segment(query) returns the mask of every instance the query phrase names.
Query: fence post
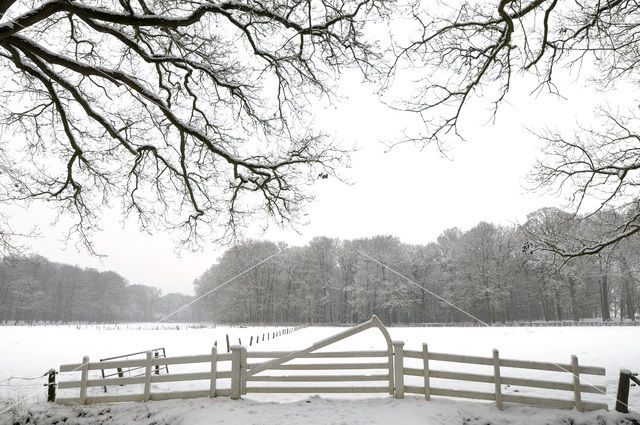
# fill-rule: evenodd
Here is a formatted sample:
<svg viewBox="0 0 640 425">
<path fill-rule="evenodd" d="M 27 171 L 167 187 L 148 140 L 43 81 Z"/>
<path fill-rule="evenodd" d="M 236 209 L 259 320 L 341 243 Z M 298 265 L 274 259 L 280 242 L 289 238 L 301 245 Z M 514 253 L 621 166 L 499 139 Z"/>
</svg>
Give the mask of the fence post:
<svg viewBox="0 0 640 425">
<path fill-rule="evenodd" d="M 227 352 L 228 354 L 230 351 L 230 347 L 229 338 L 228 334 L 226 334 L 226 338 Z"/>
<path fill-rule="evenodd" d="M 159 364 L 156 364 L 155 367 L 155 374 L 158 375 L 159 375 L 159 372 L 160 368 Z M 154 353 L 154 358 L 156 358 L 156 360 L 159 356 L 159 354 L 156 350 Z"/>
<path fill-rule="evenodd" d="M 147 350 L 146 355 L 145 375 L 144 390 L 144 400 L 145 402 L 150 400 L 151 381 L 152 367 L 152 352 Z"/>
<path fill-rule="evenodd" d="M 423 355 L 424 377 L 424 381 L 425 399 L 430 401 L 430 381 L 429 360 L 428 345 L 425 343 L 423 343 Z"/>
<path fill-rule="evenodd" d="M 165 363 L 164 367 L 165 373 L 167 373 L 168 375 L 169 371 L 168 368 L 168 364 Z M 163 354 L 163 358 L 167 358 L 165 349 L 164 347 L 162 348 Z M 217 346 L 217 341 L 216 344 Z"/>
<path fill-rule="evenodd" d="M 390 395 L 394 395 L 395 391 L 394 374 L 394 362 L 393 347 L 389 346 L 387 349 L 387 357 L 389 378 L 388 383 L 388 389 Z"/>
<path fill-rule="evenodd" d="M 578 359 L 576 355 L 572 355 L 571 359 L 572 361 L 572 370 L 573 376 L 574 394 L 575 406 L 578 411 L 583 411 L 582 403 L 581 398 L 581 391 L 580 384 Z"/>
<path fill-rule="evenodd" d="M 217 346 L 213 346 L 211 352 L 211 365 L 210 369 L 211 373 L 210 382 L 210 398 L 214 398 L 216 391 L 217 369 Z"/>
<path fill-rule="evenodd" d="M 241 369 L 240 367 L 241 375 L 241 393 L 246 395 L 247 391 L 246 385 L 247 383 L 247 351 L 246 347 L 242 346 L 241 349 Z"/>
<path fill-rule="evenodd" d="M 631 372 L 627 369 L 620 370 L 618 390 L 616 400 L 616 405 L 615 410 L 622 413 L 628 413 L 628 400 L 630 384 L 630 380 Z"/>
<path fill-rule="evenodd" d="M 394 367 L 395 387 L 394 396 L 396 399 L 400 399 L 404 398 L 404 384 L 403 349 L 404 341 L 393 341 L 394 355 Z"/>
<path fill-rule="evenodd" d="M 242 347 L 237 345 L 233 345 L 230 347 L 231 351 L 231 383 L 230 398 L 234 400 L 241 399 L 241 349 Z"/>
<path fill-rule="evenodd" d="M 47 372 L 48 376 L 48 383 L 44 385 L 47 386 L 47 401 L 50 402 L 55 402 L 56 396 L 56 382 L 55 377 L 56 373 L 55 369 L 51 369 Z"/>
<path fill-rule="evenodd" d="M 84 356 L 82 360 L 81 371 L 81 384 L 80 389 L 79 404 L 83 405 L 86 404 L 87 394 L 87 386 L 89 362 L 89 356 Z"/>
<path fill-rule="evenodd" d="M 102 379 L 105 379 L 106 375 L 105 377 L 105 370 L 103 369 L 101 369 L 101 373 Z M 104 393 L 107 393 L 108 389 L 107 390 L 107 386 L 103 386 L 103 389 Z"/>
<path fill-rule="evenodd" d="M 496 401 L 496 405 L 498 409 L 503 410 L 503 405 L 501 389 L 500 361 L 499 357 L 499 353 L 497 349 L 494 349 L 493 352 L 494 380 Z"/>
</svg>

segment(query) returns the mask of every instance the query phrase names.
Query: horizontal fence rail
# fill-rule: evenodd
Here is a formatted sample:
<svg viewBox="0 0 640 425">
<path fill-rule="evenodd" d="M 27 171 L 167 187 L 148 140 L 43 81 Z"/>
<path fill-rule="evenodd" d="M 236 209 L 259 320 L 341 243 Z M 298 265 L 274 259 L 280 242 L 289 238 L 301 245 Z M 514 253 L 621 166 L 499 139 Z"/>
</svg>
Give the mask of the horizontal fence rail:
<svg viewBox="0 0 640 425">
<path fill-rule="evenodd" d="M 379 386 L 358 386 L 354 385 L 330 386 L 296 386 L 290 385 L 261 387 L 250 385 L 246 386 L 246 393 L 388 393 L 391 370 L 389 370 L 389 362 L 370 362 L 372 358 L 388 359 L 389 351 L 346 351 L 342 352 L 311 352 L 302 355 L 295 360 L 308 359 L 330 359 L 331 363 L 303 363 L 275 365 L 264 371 L 274 370 L 349 371 L 364 371 L 383 370 L 387 373 L 357 374 L 353 373 L 345 374 L 264 375 L 258 374 L 247 376 L 247 382 L 273 382 L 282 384 L 291 383 L 340 383 L 363 382 L 377 382 Z M 247 358 L 277 359 L 289 354 L 289 352 L 247 352 Z M 247 367 L 249 371 L 263 363 L 249 363 Z M 366 361 L 341 362 L 340 359 L 358 359 Z"/>
<path fill-rule="evenodd" d="M 591 385 L 580 382 L 583 375 L 605 375 L 605 368 L 580 365 L 576 356 L 572 356 L 569 363 L 542 362 L 501 358 L 497 349 L 488 357 L 431 352 L 424 343 L 421 350 L 405 350 L 403 341 L 392 342 L 386 329 L 375 316 L 371 320 L 327 338 L 299 351 L 279 351 L 247 352 L 246 347 L 238 345 L 229 346 L 230 353 L 218 353 L 215 345 L 209 354 L 171 357 L 154 357 L 152 351 L 145 352 L 144 359 L 119 359 L 91 362 L 86 356 L 81 363 L 61 365 L 60 372 L 79 372 L 80 379 L 59 382 L 58 389 L 79 389 L 78 397 L 57 398 L 57 402 L 63 404 L 82 404 L 141 401 L 225 396 L 238 400 L 243 394 L 258 393 L 299 393 L 390 394 L 402 399 L 405 393 L 423 395 L 427 401 L 433 396 L 462 398 L 491 401 L 501 410 L 505 402 L 559 408 L 575 408 L 581 411 L 606 409 L 608 404 L 582 399 L 583 394 L 607 394 L 603 385 Z M 387 350 L 319 351 L 325 347 L 371 328 L 379 328 L 387 344 Z M 208 382 L 210 388 L 187 391 L 152 391 L 152 384 L 182 382 Z M 573 393 L 571 398 L 542 397 L 503 391 L 503 387 L 511 386 L 526 389 L 547 390 Z M 141 385 L 142 393 L 100 395 L 88 394 L 88 390 L 97 387 L 126 386 Z M 89 376 L 91 371 L 120 368 L 144 371 L 138 376 Z M 199 365 L 204 371 L 174 373 L 157 374 L 158 367 L 169 371 L 168 365 Z M 456 370 L 446 370 L 446 365 L 451 363 L 487 367 L 487 373 L 474 373 Z M 563 373 L 571 382 L 564 382 L 526 375 L 532 370 L 546 372 Z M 221 378 L 230 381 L 230 388 L 219 388 L 218 382 Z M 455 382 L 456 388 L 439 387 L 441 382 Z M 475 389 L 483 384 L 491 385 L 492 391 Z M 405 386 L 405 377 L 411 377 L 410 381 Z M 220 365 L 226 362 L 227 366 L 222 371 Z"/>
<path fill-rule="evenodd" d="M 217 380 L 231 378 L 231 371 L 218 371 L 218 362 L 231 361 L 231 354 L 217 354 L 217 347 L 213 347 L 211 353 L 206 355 L 166 357 L 154 357 L 151 351 L 146 352 L 146 359 L 114 360 L 91 363 L 88 357 L 84 357 L 83 362 L 78 364 L 60 365 L 60 372 L 81 372 L 81 380 L 62 381 L 58 383 L 58 389 L 80 389 L 79 397 L 57 398 L 57 402 L 65 405 L 140 401 L 223 396 L 231 395 L 229 389 L 217 389 Z M 158 383 L 189 381 L 199 381 L 201 380 L 210 381 L 209 390 L 160 392 L 151 394 L 151 384 Z M 93 387 L 136 385 L 144 385 L 143 393 L 139 394 L 106 395 L 100 396 L 87 396 L 87 389 Z M 100 370 L 108 368 L 132 368 L 139 367 L 145 371 L 141 376 L 129 377 L 113 377 L 88 379 L 89 371 Z M 210 371 L 204 372 L 155 374 L 155 366 L 165 367 L 169 365 L 186 365 L 210 363 Z"/>
<path fill-rule="evenodd" d="M 401 398 L 404 393 L 423 394 L 427 400 L 433 395 L 495 401 L 500 410 L 503 402 L 507 402 L 557 408 L 575 408 L 581 411 L 607 409 L 607 404 L 581 400 L 583 393 L 606 395 L 606 387 L 599 385 L 585 385 L 580 382 L 580 375 L 593 375 L 604 376 L 606 372 L 605 368 L 580 365 L 576 356 L 572 356 L 572 362 L 564 364 L 499 358 L 498 350 L 494 350 L 492 357 L 469 356 L 434 352 L 429 352 L 427 344 L 423 344 L 423 351 L 403 350 L 402 343 L 394 343 L 394 354 L 397 360 L 399 352 L 404 357 L 423 360 L 423 368 L 402 367 L 402 376 L 411 376 L 424 377 L 424 386 L 405 386 L 399 392 L 398 389 L 404 385 L 396 379 L 396 397 Z M 573 400 L 501 393 L 503 385 L 573 392 Z M 483 392 L 431 387 L 432 379 L 495 384 L 493 392 Z M 504 372 L 521 369 L 565 373 L 572 378 L 572 383 L 515 376 L 502 376 Z M 475 365 L 493 366 L 493 374 L 481 374 L 433 369 L 430 363 L 435 361 L 445 363 L 459 363 Z"/>
</svg>

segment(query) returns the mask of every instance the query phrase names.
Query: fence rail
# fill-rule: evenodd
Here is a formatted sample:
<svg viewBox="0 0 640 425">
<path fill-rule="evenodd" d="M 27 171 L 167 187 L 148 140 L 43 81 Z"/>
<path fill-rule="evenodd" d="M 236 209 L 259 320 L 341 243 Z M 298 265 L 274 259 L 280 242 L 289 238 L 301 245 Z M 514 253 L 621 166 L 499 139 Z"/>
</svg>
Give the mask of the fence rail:
<svg viewBox="0 0 640 425">
<path fill-rule="evenodd" d="M 366 362 L 372 358 L 388 358 L 388 351 L 346 351 L 342 352 L 312 352 L 302 355 L 296 359 L 330 359 L 334 361 L 342 359 L 360 359 L 365 361 L 344 363 L 284 364 L 271 366 L 268 370 L 280 370 L 359 371 L 384 370 L 388 373 L 367 374 L 283 375 L 250 375 L 245 379 L 249 382 L 273 382 L 282 384 L 291 383 L 316 383 L 320 382 L 337 383 L 375 382 L 384 383 L 384 386 L 292 386 L 270 386 L 266 387 L 256 386 L 246 386 L 246 393 L 388 393 L 390 377 L 389 362 Z M 290 354 L 290 352 L 247 352 L 247 358 L 261 358 L 278 359 Z M 262 363 L 253 364 L 249 363 L 246 368 L 250 370 Z"/>
<path fill-rule="evenodd" d="M 424 394 L 427 399 L 432 395 L 489 400 L 496 401 L 498 408 L 502 408 L 502 402 L 508 402 L 548 407 L 571 408 L 588 411 L 592 410 L 607 409 L 607 404 L 582 400 L 582 393 L 606 394 L 606 387 L 581 384 L 580 375 L 605 375 L 606 369 L 599 367 L 579 365 L 577 356 L 572 356 L 571 364 L 564 364 L 508 359 L 500 358 L 498 350 L 493 350 L 493 357 L 467 356 L 433 352 L 429 352 L 427 344 L 423 344 L 423 351 L 403 350 L 403 342 L 394 342 L 394 353 L 395 357 L 405 357 L 423 360 L 423 368 L 402 367 L 402 376 L 414 376 L 423 377 L 425 386 L 405 386 L 402 390 L 403 382 L 396 378 L 396 397 L 401 398 L 404 393 Z M 537 397 L 502 393 L 502 385 L 506 385 L 573 392 L 573 400 Z M 485 392 L 456 390 L 444 388 L 435 388 L 431 386 L 431 379 L 456 380 L 454 381 L 494 383 L 494 392 Z M 504 369 L 520 369 L 567 373 L 572 379 L 572 383 L 510 376 L 503 376 Z M 466 364 L 492 366 L 494 374 L 490 375 L 432 369 L 430 365 L 430 361 L 462 363 Z"/>
<path fill-rule="evenodd" d="M 92 363 L 87 356 L 79 363 L 60 366 L 60 372 L 80 372 L 80 379 L 60 382 L 59 389 L 80 389 L 79 396 L 72 398 L 58 398 L 57 402 L 63 404 L 86 404 L 108 402 L 140 401 L 203 397 L 228 396 L 235 400 L 248 393 L 387 393 L 403 399 L 405 393 L 424 395 L 427 400 L 432 396 L 456 397 L 492 401 L 501 409 L 504 402 L 583 410 L 607 409 L 607 404 L 582 400 L 582 394 L 606 394 L 606 387 L 582 384 L 580 379 L 582 375 L 605 375 L 605 368 L 580 365 L 576 356 L 571 356 L 571 362 L 562 364 L 501 358 L 497 350 L 489 357 L 430 352 L 426 343 L 421 350 L 404 350 L 404 342 L 392 342 L 388 333 L 375 316 L 371 320 L 298 351 L 247 352 L 246 347 L 238 345 L 230 346 L 231 353 L 218 354 L 217 347 L 213 347 L 210 354 L 172 357 L 153 357 L 152 352 L 146 352 L 146 359 L 111 360 Z M 387 350 L 331 351 L 322 352 L 318 350 L 370 328 L 380 329 L 388 346 Z M 152 392 L 152 384 L 183 381 L 209 381 L 209 390 Z M 574 393 L 571 399 L 532 396 L 502 392 L 505 385 Z M 112 385 L 143 385 L 143 393 L 95 396 L 87 394 L 88 388 Z M 143 376 L 125 377 L 89 378 L 89 371 L 117 368 L 137 367 L 144 371 Z M 153 373 L 157 365 L 209 365 L 207 371 L 159 374 Z M 491 367 L 492 373 L 484 374 L 447 370 L 439 364 L 456 363 Z M 522 376 L 528 370 L 563 373 L 572 378 L 570 383 Z M 462 388 L 441 388 L 432 384 L 441 382 L 433 380 L 458 381 Z M 493 384 L 493 391 L 477 391 L 470 383 Z M 405 385 L 406 376 L 422 378 L 422 386 L 411 382 Z M 230 388 L 218 388 L 219 379 L 230 379 Z M 230 361 L 230 370 L 220 370 L 219 364 Z M 302 373 L 275 373 L 271 371 L 302 371 Z M 433 369 L 433 362 L 438 362 L 438 367 Z"/>
<path fill-rule="evenodd" d="M 217 354 L 217 347 L 213 346 L 211 354 L 205 355 L 170 357 L 153 357 L 151 350 L 146 353 L 146 360 L 120 360 L 90 363 L 89 358 L 85 356 L 81 364 L 69 364 L 60 366 L 60 372 L 81 372 L 81 380 L 61 381 L 58 385 L 58 389 L 69 389 L 80 388 L 80 395 L 76 398 L 59 398 L 55 401 L 61 404 L 86 404 L 114 402 L 140 401 L 220 396 L 229 394 L 229 390 L 217 389 L 217 379 L 231 378 L 231 371 L 218 371 L 218 363 L 231 360 L 231 354 Z M 197 381 L 200 380 L 207 380 L 211 383 L 208 391 L 179 391 L 151 394 L 151 384 L 156 383 L 190 381 Z M 99 386 L 124 385 L 131 385 L 133 384 L 144 384 L 144 390 L 142 394 L 109 395 L 87 397 L 87 388 Z M 144 376 L 109 378 L 88 379 L 88 371 L 119 367 L 125 368 L 138 367 L 143 367 L 145 371 Z M 154 374 L 154 366 L 181 365 L 197 364 L 198 363 L 207 363 L 211 364 L 209 372 Z"/>
</svg>

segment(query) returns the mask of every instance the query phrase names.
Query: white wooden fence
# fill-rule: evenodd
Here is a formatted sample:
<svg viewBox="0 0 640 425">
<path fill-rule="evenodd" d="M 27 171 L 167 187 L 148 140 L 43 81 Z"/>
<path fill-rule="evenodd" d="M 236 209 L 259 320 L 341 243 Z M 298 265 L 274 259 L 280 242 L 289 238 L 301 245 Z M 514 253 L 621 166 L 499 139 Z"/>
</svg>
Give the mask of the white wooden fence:
<svg viewBox="0 0 640 425">
<path fill-rule="evenodd" d="M 607 404 L 582 400 L 582 393 L 606 393 L 605 387 L 586 385 L 580 382 L 580 375 L 605 375 L 605 368 L 579 365 L 577 357 L 573 356 L 571 364 L 559 364 L 507 359 L 501 359 L 496 349 L 490 358 L 429 352 L 426 343 L 421 351 L 404 350 L 402 342 L 392 342 L 386 329 L 375 316 L 371 320 L 314 344 L 306 349 L 293 352 L 247 352 L 245 347 L 237 345 L 231 346 L 231 353 L 219 354 L 214 346 L 210 354 L 190 356 L 155 358 L 148 352 L 145 359 L 92 362 L 85 356 L 82 363 L 60 366 L 60 372 L 80 372 L 80 380 L 59 382 L 59 389 L 79 389 L 79 397 L 56 399 L 60 404 L 83 404 L 224 396 L 236 399 L 247 393 L 387 393 L 403 399 L 405 393 L 424 394 L 427 401 L 432 396 L 457 397 L 495 401 L 498 408 L 502 408 L 504 402 L 583 410 L 607 409 Z M 376 351 L 317 351 L 322 348 L 370 328 L 379 328 L 387 343 L 387 349 Z M 501 392 L 504 385 L 573 392 L 571 399 L 518 395 Z M 209 390 L 152 392 L 152 384 L 160 383 L 203 380 L 209 382 Z M 433 369 L 430 362 L 442 362 L 492 366 L 493 373 L 488 375 Z M 89 379 L 89 370 L 144 367 L 144 376 Z M 142 393 L 130 394 L 89 396 L 86 389 L 94 387 L 132 385 L 142 385 Z M 207 372 L 154 374 L 154 366 L 208 364 Z M 532 369 L 540 371 L 565 372 L 572 382 L 533 379 L 523 376 L 521 371 Z M 462 389 L 437 388 L 431 385 L 433 379 L 462 381 Z M 473 391 L 468 389 L 468 382 L 494 384 L 494 392 Z M 405 385 L 406 376 L 421 377 L 424 385 Z M 230 388 L 218 388 L 219 379 L 231 379 Z M 502 376 L 505 368 L 519 370 L 518 376 Z M 408 359 L 422 360 L 419 367 L 409 367 Z M 231 362 L 230 370 L 221 370 L 220 363 Z M 262 362 L 249 362 L 249 359 L 270 359 Z M 283 371 L 297 371 L 292 374 Z"/>
<path fill-rule="evenodd" d="M 604 376 L 606 372 L 604 368 L 579 365 L 577 356 L 571 356 L 571 364 L 564 364 L 508 359 L 500 358 L 498 350 L 493 350 L 493 357 L 483 357 L 429 352 L 427 344 L 423 344 L 423 351 L 403 350 L 403 342 L 394 342 L 394 368 L 396 375 L 395 397 L 402 398 L 404 393 L 423 394 L 428 401 L 432 395 L 496 401 L 497 408 L 502 409 L 504 402 L 560 408 L 575 408 L 581 411 L 607 409 L 607 403 L 583 401 L 582 393 L 606 394 L 606 387 L 581 383 L 580 375 L 597 375 Z M 505 385 L 572 392 L 572 399 L 527 396 L 516 394 L 503 394 L 502 389 Z M 468 382 L 494 383 L 494 392 L 485 392 L 433 387 L 432 379 L 450 380 Z M 449 363 L 492 366 L 493 373 L 488 375 L 433 369 L 430 363 L 434 361 Z M 565 373 L 571 382 L 556 381 L 527 378 L 522 371 L 534 370 Z M 404 376 L 417 376 L 423 378 L 423 386 L 404 385 Z M 404 367 L 404 357 L 422 360 L 421 368 Z M 519 376 L 503 376 L 504 368 L 517 371 Z"/>
<path fill-rule="evenodd" d="M 57 398 L 56 402 L 63 404 L 86 404 L 174 399 L 204 397 L 227 396 L 231 395 L 229 389 L 216 389 L 218 379 L 231 378 L 231 371 L 218 371 L 218 363 L 232 360 L 232 353 L 218 354 L 217 348 L 213 346 L 211 354 L 190 356 L 154 358 L 151 351 L 146 353 L 146 359 L 134 359 L 98 362 L 90 362 L 89 357 L 85 356 L 82 363 L 61 365 L 60 372 L 80 372 L 80 380 L 62 381 L 57 385 L 59 389 L 79 388 L 80 392 L 78 398 Z M 188 381 L 199 381 L 202 380 L 209 381 L 209 390 L 151 393 L 151 384 L 158 383 Z M 87 389 L 93 387 L 135 385 L 143 384 L 143 393 L 137 394 L 87 396 Z M 135 377 L 101 378 L 89 379 L 89 371 L 105 369 L 130 368 L 134 367 L 144 367 L 145 371 L 144 375 Z M 206 372 L 155 374 L 153 370 L 154 366 L 177 365 L 188 365 L 206 363 L 210 365 L 210 371 Z"/>
</svg>

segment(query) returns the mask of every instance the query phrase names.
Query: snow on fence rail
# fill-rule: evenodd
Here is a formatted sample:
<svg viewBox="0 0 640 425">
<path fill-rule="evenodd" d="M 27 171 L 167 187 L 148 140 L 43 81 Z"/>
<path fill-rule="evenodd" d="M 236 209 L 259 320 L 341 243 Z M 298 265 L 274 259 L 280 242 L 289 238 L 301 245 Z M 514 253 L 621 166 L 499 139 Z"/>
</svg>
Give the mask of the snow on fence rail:
<svg viewBox="0 0 640 425">
<path fill-rule="evenodd" d="M 151 351 L 146 352 L 146 359 L 136 359 L 96 362 L 90 362 L 88 356 L 84 357 L 82 363 L 61 365 L 60 372 L 81 372 L 80 380 L 68 381 L 61 381 L 58 385 L 58 389 L 67 389 L 80 388 L 80 393 L 77 398 L 57 398 L 56 402 L 60 404 L 85 404 L 173 399 L 186 398 L 226 396 L 230 394 L 228 389 L 216 389 L 217 380 L 231 377 L 231 371 L 218 371 L 218 363 L 231 360 L 232 354 L 217 354 L 217 348 L 213 346 L 211 354 L 173 357 L 153 357 Z M 206 380 L 210 381 L 209 390 L 151 393 L 151 384 L 158 383 L 188 381 L 197 381 Z M 87 396 L 87 389 L 91 387 L 121 386 L 135 384 L 143 384 L 143 394 L 108 395 L 100 396 Z M 105 378 L 89 379 L 89 371 L 110 368 L 133 368 L 141 366 L 145 370 L 143 376 L 131 377 Z M 171 373 L 160 375 L 153 374 L 153 366 L 182 365 L 198 364 L 196 363 L 210 363 L 210 372 Z"/>
<path fill-rule="evenodd" d="M 495 401 L 498 408 L 502 409 L 503 402 L 508 402 L 558 408 L 574 408 L 584 411 L 607 409 L 607 404 L 582 400 L 582 393 L 606 394 L 606 387 L 581 384 L 580 375 L 594 375 L 605 376 L 606 370 L 600 367 L 579 365 L 577 356 L 573 355 L 571 364 L 564 364 L 508 359 L 500 359 L 498 350 L 493 350 L 493 357 L 484 357 L 428 352 L 428 344 L 423 344 L 423 351 L 403 350 L 403 342 L 394 342 L 394 357 L 396 376 L 395 396 L 401 399 L 405 393 L 424 394 L 427 401 L 433 395 Z M 524 387 L 573 392 L 572 400 L 546 397 L 536 397 L 502 393 L 502 385 L 513 385 Z M 563 372 L 572 377 L 572 383 L 502 375 L 502 368 Z M 431 381 L 437 379 L 471 382 L 494 383 L 494 392 L 485 392 L 431 387 Z M 488 375 L 432 369 L 429 361 L 451 362 L 475 365 L 493 366 L 493 375 Z M 404 386 L 404 376 L 415 376 L 422 377 L 424 381 L 423 386 Z M 404 367 L 404 357 L 422 360 L 423 367 L 419 368 Z"/>
<path fill-rule="evenodd" d="M 347 352 L 324 352 L 308 353 L 301 358 L 309 359 L 313 358 L 338 359 L 338 362 L 329 363 L 312 363 L 282 364 L 273 366 L 266 370 L 326 371 L 339 371 L 345 373 L 344 371 L 364 371 L 360 374 L 325 374 L 303 375 L 250 375 L 245 378 L 247 382 L 274 382 L 282 384 L 293 382 L 300 383 L 334 382 L 378 382 L 377 386 L 295 386 L 291 385 L 273 386 L 245 386 L 245 393 L 386 393 L 393 394 L 393 365 L 388 361 L 389 355 L 388 351 L 349 351 Z M 247 358 L 261 358 L 280 359 L 291 352 L 249 352 Z M 249 363 L 246 370 L 251 371 L 263 363 Z M 339 362 L 339 359 L 362 359 L 365 362 Z M 384 371 L 373 374 L 364 374 L 375 370 Z M 381 358 L 385 361 L 374 361 Z"/>
<path fill-rule="evenodd" d="M 107 402 L 143 401 L 185 398 L 227 396 L 235 400 L 248 393 L 387 393 L 403 399 L 405 393 L 424 394 L 427 401 L 432 396 L 458 397 L 494 401 L 500 410 L 504 402 L 583 410 L 607 409 L 607 404 L 582 400 L 582 393 L 606 394 L 605 387 L 580 384 L 580 375 L 605 375 L 605 368 L 580 365 L 576 356 L 572 356 L 572 364 L 560 364 L 508 359 L 501 359 L 496 349 L 491 357 L 482 357 L 429 352 L 425 343 L 422 351 L 404 350 L 402 342 L 391 342 L 389 334 L 375 315 L 371 320 L 314 344 L 306 349 L 292 352 L 247 352 L 246 347 L 235 345 L 231 347 L 231 353 L 218 354 L 215 346 L 208 355 L 155 358 L 148 351 L 145 359 L 112 361 L 91 363 L 86 356 L 81 363 L 60 366 L 60 372 L 81 372 L 80 380 L 59 382 L 59 389 L 80 389 L 79 397 L 56 399 L 60 404 L 87 404 Z M 373 327 L 379 328 L 387 342 L 387 350 L 326 352 L 317 350 Z M 546 398 L 502 393 L 502 385 L 507 385 L 573 392 L 573 399 Z M 572 377 L 572 383 L 529 378 L 522 376 L 502 376 L 503 368 L 540 371 L 563 372 Z M 200 380 L 209 381 L 209 390 L 160 392 L 152 392 L 152 384 L 159 383 Z M 89 379 L 89 371 L 106 368 L 142 367 L 145 371 L 144 376 L 119 378 Z M 138 394 L 87 396 L 87 388 L 105 386 L 143 384 L 143 392 Z M 491 366 L 494 374 L 485 375 L 432 368 L 431 362 L 456 363 Z M 210 364 L 207 372 L 174 373 L 161 375 L 152 374 L 154 366 L 198 364 Z M 440 388 L 432 386 L 432 379 L 462 381 L 465 389 Z M 469 389 L 467 383 L 494 383 L 494 392 L 482 392 Z M 405 376 L 422 377 L 423 386 L 405 385 Z M 217 388 L 219 379 L 231 379 L 230 388 Z M 419 368 L 405 364 L 405 359 L 423 360 Z M 273 371 L 303 371 L 303 375 L 278 372 L 265 375 L 264 372 Z M 230 370 L 222 371 L 218 363 L 231 362 Z M 248 363 L 248 359 L 270 359 L 263 362 Z M 305 360 L 305 363 L 291 363 L 292 360 Z"/>
</svg>

